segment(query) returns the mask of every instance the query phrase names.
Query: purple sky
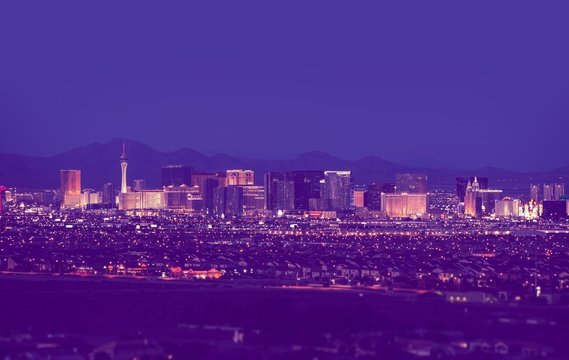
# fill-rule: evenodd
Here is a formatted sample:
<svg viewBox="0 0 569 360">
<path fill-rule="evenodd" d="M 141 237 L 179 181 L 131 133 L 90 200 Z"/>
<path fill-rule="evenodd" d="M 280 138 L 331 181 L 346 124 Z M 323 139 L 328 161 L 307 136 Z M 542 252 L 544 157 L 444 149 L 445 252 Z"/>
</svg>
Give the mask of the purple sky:
<svg viewBox="0 0 569 360">
<path fill-rule="evenodd" d="M 390 1 L 378 6 L 373 2 L 277 2 L 95 1 L 5 1 L 0 4 L 0 121 L 3 127 L 0 152 L 48 155 L 93 142 L 104 142 L 116 137 L 133 138 L 165 151 L 187 146 L 206 153 L 224 152 L 236 155 L 262 156 L 292 154 L 319 149 L 344 158 L 374 155 L 413 165 L 447 165 L 467 168 L 488 165 L 523 170 L 569 165 L 567 138 L 569 131 L 569 3 L 565 1 L 412 2 Z"/>
</svg>

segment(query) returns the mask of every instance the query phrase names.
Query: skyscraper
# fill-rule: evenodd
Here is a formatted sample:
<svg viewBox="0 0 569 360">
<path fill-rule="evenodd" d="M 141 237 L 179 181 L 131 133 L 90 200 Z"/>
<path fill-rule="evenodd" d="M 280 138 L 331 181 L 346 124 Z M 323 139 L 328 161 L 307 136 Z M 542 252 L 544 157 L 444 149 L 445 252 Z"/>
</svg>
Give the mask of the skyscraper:
<svg viewBox="0 0 569 360">
<path fill-rule="evenodd" d="M 228 186 L 220 186 L 215 189 L 214 204 L 214 210 L 217 215 L 232 216 L 238 216 L 242 215 L 243 211 L 243 187 L 239 186 L 232 185 Z"/>
<path fill-rule="evenodd" d="M 281 172 L 270 172 L 265 174 L 265 208 L 268 210 L 290 210 L 294 209 L 294 182 L 288 178 L 286 174 Z"/>
<path fill-rule="evenodd" d="M 396 174 L 396 182 L 397 192 L 402 193 L 427 193 L 427 176 L 423 174 L 416 174 L 406 173 L 404 174 Z"/>
<path fill-rule="evenodd" d="M 546 201 L 551 201 L 556 200 L 555 195 L 555 185 L 553 184 L 544 184 L 543 187 L 543 200 Z"/>
<path fill-rule="evenodd" d="M 265 208 L 268 210 L 278 210 L 278 187 L 280 182 L 284 181 L 284 173 L 278 172 L 269 172 L 264 175 L 265 195 Z"/>
<path fill-rule="evenodd" d="M 563 183 L 557 183 L 559 184 L 555 184 L 554 194 L 555 198 L 555 200 L 561 200 L 565 195 L 565 184 Z"/>
<path fill-rule="evenodd" d="M 243 209 L 247 214 L 251 214 L 263 210 L 265 207 L 265 190 L 264 186 L 252 185 L 247 186 L 242 186 L 243 194 Z"/>
<path fill-rule="evenodd" d="M 204 189 L 203 193 L 204 205 L 205 210 L 210 214 L 213 214 L 215 209 L 215 195 L 216 191 L 219 186 L 219 181 L 215 178 L 207 178 L 204 183 Z"/>
<path fill-rule="evenodd" d="M 79 208 L 81 205 L 81 170 L 60 170 L 60 196 L 62 201 L 61 208 Z"/>
<path fill-rule="evenodd" d="M 383 185 L 375 182 L 368 185 L 367 186 L 365 206 L 372 211 L 381 211 L 381 195 L 383 191 Z"/>
<path fill-rule="evenodd" d="M 170 165 L 162 167 L 161 172 L 161 183 L 163 187 L 170 186 L 179 186 L 183 185 L 188 186 L 194 185 L 192 183 L 192 168 L 188 166 L 180 165 Z"/>
<path fill-rule="evenodd" d="M 540 198 L 540 188 L 538 184 L 531 184 L 530 187 L 530 200 L 532 200 L 536 202 L 539 202 Z"/>
<path fill-rule="evenodd" d="M 127 165 L 126 146 L 124 142 L 123 143 L 122 150 L 122 154 L 120 158 L 121 170 L 121 193 L 126 193 L 128 192 L 127 181 Z"/>
<path fill-rule="evenodd" d="M 352 194 L 352 178 L 351 171 L 324 171 L 324 184 L 321 195 L 322 203 L 323 210 L 346 210 L 352 208 L 353 203 Z"/>
<path fill-rule="evenodd" d="M 106 207 L 115 207 L 116 200 L 115 199 L 115 192 L 114 187 L 112 183 L 107 183 L 103 185 L 102 198 L 102 204 Z"/>
<path fill-rule="evenodd" d="M 367 190 L 361 189 L 355 189 L 353 192 L 353 198 L 354 208 L 365 208 L 366 191 Z"/>
<path fill-rule="evenodd" d="M 284 175 L 293 182 L 294 194 L 294 210 L 303 210 L 305 211 L 310 210 L 310 202 L 319 201 L 321 196 L 321 188 L 320 183 L 324 178 L 324 172 L 319 170 L 293 171 Z"/>
<path fill-rule="evenodd" d="M 227 188 L 227 194 L 225 210 L 225 215 L 238 216 L 242 215 L 243 211 L 244 203 L 244 191 L 242 186 L 229 185 Z"/>
</svg>

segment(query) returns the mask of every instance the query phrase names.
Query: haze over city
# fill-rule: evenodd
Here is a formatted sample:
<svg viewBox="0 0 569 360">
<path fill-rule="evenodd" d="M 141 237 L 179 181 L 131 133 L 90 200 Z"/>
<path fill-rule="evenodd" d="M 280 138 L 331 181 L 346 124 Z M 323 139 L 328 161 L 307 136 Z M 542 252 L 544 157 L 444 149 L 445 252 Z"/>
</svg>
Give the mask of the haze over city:
<svg viewBox="0 0 569 360">
<path fill-rule="evenodd" d="M 166 152 L 186 146 L 208 154 L 220 152 L 236 156 L 271 158 L 318 150 L 349 160 L 373 154 L 404 165 L 467 168 L 494 166 L 512 170 L 547 170 L 569 164 L 560 154 L 565 151 L 565 135 L 569 130 L 567 99 L 569 95 L 569 50 L 564 44 L 569 27 L 563 16 L 569 10 L 566 2 L 556 1 L 538 5 L 528 2 L 486 2 L 474 4 L 447 2 L 413 4 L 337 3 L 268 4 L 263 2 L 214 4 L 133 2 L 91 4 L 71 1 L 41 3 L 2 2 L 0 10 L 0 118 L 11 125 L 3 131 L 27 136 L 25 142 L 18 136 L 3 136 L 0 152 L 33 155 L 51 155 L 93 142 L 106 142 L 115 137 L 135 139 Z"/>
</svg>

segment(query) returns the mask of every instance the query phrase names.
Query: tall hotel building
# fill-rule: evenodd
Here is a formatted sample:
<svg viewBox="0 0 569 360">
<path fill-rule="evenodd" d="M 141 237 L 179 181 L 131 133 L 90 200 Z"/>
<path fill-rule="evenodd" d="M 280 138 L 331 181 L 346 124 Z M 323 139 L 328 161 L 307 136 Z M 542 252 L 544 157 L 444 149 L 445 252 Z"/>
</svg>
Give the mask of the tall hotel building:
<svg viewBox="0 0 569 360">
<path fill-rule="evenodd" d="M 61 207 L 66 209 L 75 208 L 81 208 L 81 170 L 60 170 L 60 194 L 62 202 Z"/>
<path fill-rule="evenodd" d="M 351 171 L 324 171 L 324 184 L 321 195 L 322 203 L 322 208 L 325 210 L 347 210 L 353 207 L 353 196 L 352 198 L 353 183 Z"/>
<path fill-rule="evenodd" d="M 254 170 L 244 170 L 241 169 L 237 170 L 226 170 L 226 180 L 227 186 L 231 186 L 235 185 L 239 186 L 254 185 Z"/>
</svg>

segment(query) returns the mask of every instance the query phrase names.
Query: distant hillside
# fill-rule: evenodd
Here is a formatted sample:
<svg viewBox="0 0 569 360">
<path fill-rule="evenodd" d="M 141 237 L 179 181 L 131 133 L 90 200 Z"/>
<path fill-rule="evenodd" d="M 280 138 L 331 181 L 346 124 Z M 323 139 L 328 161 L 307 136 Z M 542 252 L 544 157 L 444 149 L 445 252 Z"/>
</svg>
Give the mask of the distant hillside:
<svg viewBox="0 0 569 360">
<path fill-rule="evenodd" d="M 522 173 L 488 167 L 469 170 L 418 168 L 397 164 L 375 156 L 369 156 L 353 161 L 340 159 L 323 152 L 310 152 L 285 160 L 270 160 L 235 157 L 225 154 L 207 156 L 193 149 L 185 148 L 170 152 L 161 152 L 137 141 L 126 140 L 128 160 L 128 175 L 129 183 L 138 178 L 146 179 L 149 186 L 158 187 L 160 182 L 160 168 L 165 165 L 174 164 L 185 164 L 204 171 L 217 171 L 235 168 L 245 168 L 254 170 L 257 182 L 261 184 L 263 175 L 266 171 L 281 171 L 314 169 L 349 170 L 353 171 L 355 183 L 362 184 L 374 181 L 393 182 L 396 173 L 407 172 L 418 172 L 428 174 L 430 188 L 453 188 L 455 176 L 489 176 L 491 187 L 504 189 L 509 193 L 525 193 L 530 182 L 565 182 L 569 175 L 569 167 L 555 169 L 548 172 Z M 105 144 L 96 143 L 76 148 L 64 153 L 49 157 L 40 157 L 9 154 L 0 154 L 0 184 L 28 188 L 55 188 L 59 186 L 59 169 L 81 169 L 83 186 L 98 189 L 106 182 L 120 183 L 120 169 L 119 160 L 123 140 L 115 139 Z"/>
</svg>

